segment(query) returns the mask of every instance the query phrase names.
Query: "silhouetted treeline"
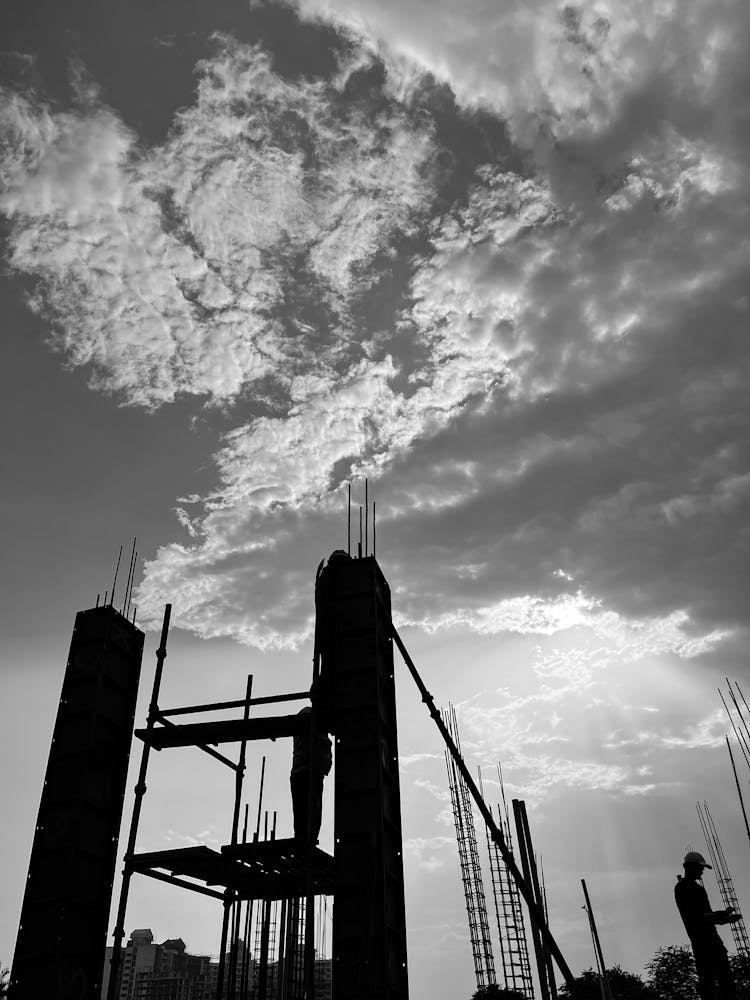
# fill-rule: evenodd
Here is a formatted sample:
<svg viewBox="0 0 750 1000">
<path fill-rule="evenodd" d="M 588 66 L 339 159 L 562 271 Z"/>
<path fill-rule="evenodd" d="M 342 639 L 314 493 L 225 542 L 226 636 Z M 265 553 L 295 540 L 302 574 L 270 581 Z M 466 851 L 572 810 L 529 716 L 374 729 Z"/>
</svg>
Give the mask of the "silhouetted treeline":
<svg viewBox="0 0 750 1000">
<path fill-rule="evenodd" d="M 700 1000 L 697 987 L 697 976 L 692 952 L 689 947 L 673 945 L 659 948 L 646 966 L 644 976 L 628 972 L 616 965 L 606 971 L 613 1000 Z M 750 1000 L 750 958 L 734 954 L 729 958 L 735 980 L 737 997 L 741 1000 Z M 575 979 L 577 1000 L 602 1000 L 598 973 L 590 967 Z M 478 989 L 472 996 L 471 1000 L 525 1000 L 524 994 L 493 985 Z M 566 985 L 559 987 L 560 1000 L 571 1000 L 571 994 Z"/>
<path fill-rule="evenodd" d="M 618 964 L 607 970 L 607 975 L 614 1000 L 700 1000 L 697 987 L 698 983 L 692 951 L 689 947 L 673 945 L 659 948 L 646 966 L 644 976 L 625 971 Z M 750 997 L 750 958 L 732 954 L 730 961 L 735 980 L 737 996 L 741 998 Z M 598 973 L 590 968 L 575 979 L 577 1000 L 602 1000 Z M 565 984 L 559 990 L 560 1000 L 571 1000 L 571 994 Z M 489 994 L 477 993 L 475 997 L 484 997 Z"/>
</svg>

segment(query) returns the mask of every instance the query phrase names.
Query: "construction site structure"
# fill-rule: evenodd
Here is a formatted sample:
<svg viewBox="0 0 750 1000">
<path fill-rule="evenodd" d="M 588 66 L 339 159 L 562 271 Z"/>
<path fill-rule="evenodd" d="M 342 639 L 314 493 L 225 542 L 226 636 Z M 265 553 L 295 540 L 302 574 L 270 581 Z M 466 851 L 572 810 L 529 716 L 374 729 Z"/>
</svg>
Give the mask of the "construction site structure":
<svg viewBox="0 0 750 1000">
<path fill-rule="evenodd" d="M 165 611 L 147 727 L 135 733 L 144 743 L 118 910 L 109 1000 L 114 1000 L 130 879 L 136 873 L 220 899 L 224 909 L 217 997 L 250 995 L 249 977 L 238 954 L 239 928 L 255 926 L 257 998 L 315 996 L 315 897 L 333 896 L 332 971 L 336 1000 L 408 1000 L 408 989 L 398 754 L 389 588 L 373 556 L 352 559 L 341 552 L 319 571 L 316 590 L 316 650 L 312 691 L 253 698 L 251 677 L 244 700 L 163 710 L 158 703 L 171 609 Z M 312 742 L 320 719 L 336 738 L 334 857 L 324 853 L 311 840 L 277 839 L 272 826 L 270 838 L 239 836 L 239 816 L 247 741 L 309 735 Z M 230 843 L 216 851 L 204 846 L 145 853 L 134 851 L 150 749 L 197 746 L 235 772 L 235 799 Z M 249 717 L 252 706 L 311 699 L 311 714 Z M 230 709 L 242 708 L 243 718 L 223 721 L 174 723 L 174 717 Z M 231 760 L 214 747 L 234 741 L 240 745 L 238 760 Z M 269 970 L 275 961 L 281 982 L 273 983 Z"/>
<path fill-rule="evenodd" d="M 390 589 L 373 555 L 360 558 L 329 559 L 317 612 L 318 643 L 321 659 L 319 680 L 323 703 L 328 700 L 327 685 L 332 687 L 333 732 L 336 740 L 333 953 L 334 992 L 337 1000 L 358 1000 L 375 997 L 407 1000 L 408 987 L 400 794 Z"/>
<path fill-rule="evenodd" d="M 221 906 L 221 941 L 215 986 L 216 1000 L 239 1000 L 252 994 L 260 1000 L 311 1000 L 321 992 L 316 981 L 316 955 L 321 943 L 320 917 L 333 897 L 331 979 L 336 1000 L 409 1000 L 393 645 L 398 649 L 448 750 L 461 818 L 471 816 L 470 855 L 477 853 L 472 801 L 530 913 L 532 925 L 573 991 L 575 980 L 548 927 L 545 910 L 531 880 L 520 871 L 451 734 L 392 621 L 389 587 L 373 555 L 368 554 L 366 516 L 364 554 L 361 536 L 356 558 L 337 550 L 316 576 L 316 630 L 312 688 L 308 691 L 254 696 L 251 675 L 242 699 L 164 709 L 159 703 L 172 608 L 166 604 L 145 728 L 135 731 L 142 744 L 113 938 L 107 999 L 117 1000 L 130 884 L 136 874 L 215 899 Z M 11 981 L 10 1000 L 98 1000 L 118 831 L 144 635 L 105 600 L 105 605 L 78 615 L 52 748 Z M 216 851 L 206 845 L 149 852 L 135 850 L 151 751 L 196 747 L 231 771 L 235 791 L 229 842 Z M 277 837 L 275 818 L 260 825 L 264 772 L 262 768 L 255 833 L 249 835 L 247 807 L 243 831 L 239 829 L 248 742 L 293 739 L 314 750 L 320 732 L 335 735 L 334 855 L 317 847 L 311 764 L 306 836 Z M 276 715 L 251 714 L 258 707 L 277 712 L 293 702 L 306 702 L 307 711 Z M 135 554 L 128 575 L 125 609 L 129 611 Z M 227 743 L 239 745 L 236 758 L 217 749 Z M 68 927 L 74 927 L 77 953 L 72 955 Z M 485 902 L 481 938 L 489 939 Z M 52 942 L 42 957 L 38 942 Z M 240 717 L 215 717 L 239 709 Z"/>
<path fill-rule="evenodd" d="M 699 820 L 724 906 L 740 913 L 740 908 L 726 859 L 713 818 L 707 803 L 696 803 Z M 750 944 L 744 918 L 742 917 L 730 925 L 732 936 L 737 954 L 744 957 L 750 957 Z"/>
<path fill-rule="evenodd" d="M 460 868 L 464 892 L 476 982 L 479 989 L 496 984 L 496 977 L 478 847 L 471 800 L 466 783 L 456 766 L 454 759 L 446 749 L 445 756 L 457 842 Z M 461 749 L 455 710 L 452 705 L 442 716 L 460 754 Z"/>
<path fill-rule="evenodd" d="M 524 995 L 529 1000 L 533 1000 L 534 992 L 526 931 L 518 886 L 511 876 L 497 846 L 491 839 L 485 826 L 495 910 L 505 988 Z M 509 853 L 513 857 L 513 843 L 501 769 L 498 765 L 498 777 L 502 799 L 502 812 L 500 802 L 496 804 L 499 824 L 508 846 Z"/>
<path fill-rule="evenodd" d="M 145 634 L 109 602 L 76 614 L 36 825 L 9 987 L 10 1000 L 56 999 L 87 1000 L 100 997 L 103 959 Z"/>
</svg>

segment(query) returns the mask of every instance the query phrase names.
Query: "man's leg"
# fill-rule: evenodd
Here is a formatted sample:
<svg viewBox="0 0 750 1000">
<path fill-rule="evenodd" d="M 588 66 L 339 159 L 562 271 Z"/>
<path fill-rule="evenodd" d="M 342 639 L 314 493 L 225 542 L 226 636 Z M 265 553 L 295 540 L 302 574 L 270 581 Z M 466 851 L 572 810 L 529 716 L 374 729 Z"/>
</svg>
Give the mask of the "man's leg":
<svg viewBox="0 0 750 1000">
<path fill-rule="evenodd" d="M 290 775 L 294 826 L 294 837 L 299 840 L 307 840 L 308 822 L 309 771 L 298 771 Z"/>
<path fill-rule="evenodd" d="M 713 957 L 711 953 L 701 949 L 696 951 L 694 947 L 694 955 L 697 975 L 698 977 L 698 992 L 701 1000 L 717 1000 L 715 971 Z"/>
<path fill-rule="evenodd" d="M 717 949 L 714 968 L 716 981 L 718 986 L 717 994 L 719 1000 L 735 1000 L 736 994 L 734 980 L 726 949 L 722 944 L 720 949 Z"/>
<path fill-rule="evenodd" d="M 323 776 L 319 774 L 313 776 L 312 781 L 311 826 L 311 842 L 317 845 L 322 819 Z"/>
</svg>

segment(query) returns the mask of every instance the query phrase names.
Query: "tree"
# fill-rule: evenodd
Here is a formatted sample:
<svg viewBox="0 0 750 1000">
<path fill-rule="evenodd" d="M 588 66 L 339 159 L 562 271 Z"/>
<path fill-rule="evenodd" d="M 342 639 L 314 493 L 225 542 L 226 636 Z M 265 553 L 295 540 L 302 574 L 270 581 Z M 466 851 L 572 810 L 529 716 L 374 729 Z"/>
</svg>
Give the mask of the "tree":
<svg viewBox="0 0 750 1000">
<path fill-rule="evenodd" d="M 730 956 L 730 963 L 735 982 L 736 993 L 738 997 L 750 997 L 750 957 L 737 954 Z"/>
<path fill-rule="evenodd" d="M 3 968 L 0 962 L 0 998 L 5 998 L 8 996 L 9 984 L 9 978 L 10 972 L 8 968 Z"/>
<path fill-rule="evenodd" d="M 660 947 L 646 966 L 648 977 L 647 981 L 657 1000 L 699 1000 L 698 983 L 694 960 L 691 949 L 685 946 Z"/>
<path fill-rule="evenodd" d="M 612 994 L 614 1000 L 656 1000 L 652 991 L 640 976 L 624 971 L 618 964 L 606 971 Z M 601 1000 L 601 991 L 599 973 L 590 968 L 586 970 L 574 980 L 576 995 L 576 1000 Z M 559 989 L 559 996 L 565 1000 L 571 1000 L 571 994 L 566 983 Z"/>
</svg>

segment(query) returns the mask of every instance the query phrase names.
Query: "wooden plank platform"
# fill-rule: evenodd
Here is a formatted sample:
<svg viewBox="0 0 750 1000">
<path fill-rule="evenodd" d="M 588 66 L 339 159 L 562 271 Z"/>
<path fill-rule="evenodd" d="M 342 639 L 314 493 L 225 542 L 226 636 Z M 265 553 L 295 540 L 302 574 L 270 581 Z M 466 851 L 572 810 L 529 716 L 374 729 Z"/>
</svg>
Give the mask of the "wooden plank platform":
<svg viewBox="0 0 750 1000">
<path fill-rule="evenodd" d="M 304 896 L 307 891 L 307 872 L 309 863 L 312 871 L 312 890 L 314 895 L 333 895 L 333 858 L 316 847 L 310 848 L 292 838 L 233 846 L 225 845 L 219 853 L 204 845 L 186 848 L 137 854 L 128 859 L 133 871 L 163 880 L 173 877 L 182 880 L 177 883 L 185 888 L 192 887 L 183 880 L 189 878 L 208 887 L 234 890 L 243 899 L 258 899 L 271 900 Z"/>
<path fill-rule="evenodd" d="M 334 858 L 316 846 L 310 847 L 293 838 L 251 843 L 225 846 L 221 848 L 222 854 L 227 858 L 240 860 L 259 879 L 273 882 L 277 879 L 293 882 L 301 888 L 299 895 L 305 895 L 308 866 L 311 870 L 314 895 L 332 895 L 334 888 Z M 276 896 L 267 898 L 282 898 Z"/>
</svg>

